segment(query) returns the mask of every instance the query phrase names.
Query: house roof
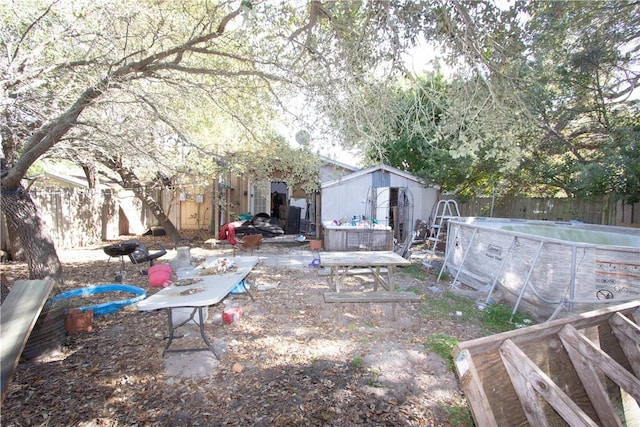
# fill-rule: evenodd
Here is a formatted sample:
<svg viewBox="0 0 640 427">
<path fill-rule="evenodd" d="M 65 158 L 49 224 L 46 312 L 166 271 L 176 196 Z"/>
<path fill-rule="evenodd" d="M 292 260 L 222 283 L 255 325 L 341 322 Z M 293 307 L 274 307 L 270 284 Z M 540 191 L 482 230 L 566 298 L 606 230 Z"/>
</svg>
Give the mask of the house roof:
<svg viewBox="0 0 640 427">
<path fill-rule="evenodd" d="M 402 177 L 420 184 L 420 185 L 424 185 L 424 183 L 420 178 L 394 167 L 384 164 L 380 164 L 367 168 L 358 170 L 352 173 L 330 181 L 321 184 L 321 188 L 331 187 L 349 181 L 374 172 L 379 171 L 391 173 Z"/>
<path fill-rule="evenodd" d="M 63 183 L 76 188 L 82 188 L 86 189 L 90 187 L 84 175 L 69 173 L 71 174 L 65 174 L 52 171 L 46 171 L 37 177 L 31 178 L 34 179 L 44 178 L 46 182 L 52 183 L 55 182 Z M 117 182 L 104 177 L 98 177 L 99 184 L 101 187 L 114 188 L 121 187 Z"/>
<path fill-rule="evenodd" d="M 63 182 L 70 185 L 75 187 L 88 188 L 88 184 L 86 179 L 84 177 L 80 177 L 71 175 L 66 175 L 60 174 L 53 172 L 45 171 L 42 175 L 46 178 Z"/>
<path fill-rule="evenodd" d="M 319 155 L 319 159 L 324 163 L 333 165 L 347 170 L 351 170 L 353 172 L 360 170 L 358 167 L 341 162 L 330 158 L 325 156 Z"/>
</svg>

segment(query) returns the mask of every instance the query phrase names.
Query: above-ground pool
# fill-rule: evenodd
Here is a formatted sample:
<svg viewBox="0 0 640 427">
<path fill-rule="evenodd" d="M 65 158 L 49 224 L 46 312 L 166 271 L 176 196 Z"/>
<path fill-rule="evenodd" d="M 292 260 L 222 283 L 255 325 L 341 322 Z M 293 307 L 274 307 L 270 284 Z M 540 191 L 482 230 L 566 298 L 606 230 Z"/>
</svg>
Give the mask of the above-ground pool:
<svg viewBox="0 0 640 427">
<path fill-rule="evenodd" d="M 515 310 L 528 313 L 538 320 L 545 320 L 567 312 L 577 313 L 640 298 L 640 229 L 586 224 L 582 223 L 471 217 L 450 219 L 447 228 L 447 242 L 444 263 L 441 274 L 447 269 L 454 277 L 454 287 L 458 282 L 487 292 L 487 301 L 496 300 L 499 292 L 501 298 L 513 304 Z"/>
</svg>

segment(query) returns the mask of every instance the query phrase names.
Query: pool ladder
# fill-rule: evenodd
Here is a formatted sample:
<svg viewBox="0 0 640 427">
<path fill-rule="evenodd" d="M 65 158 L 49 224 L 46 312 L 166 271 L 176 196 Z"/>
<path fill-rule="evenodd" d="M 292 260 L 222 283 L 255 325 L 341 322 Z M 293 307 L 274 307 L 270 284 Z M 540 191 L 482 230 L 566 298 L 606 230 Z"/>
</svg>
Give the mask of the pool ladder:
<svg viewBox="0 0 640 427">
<path fill-rule="evenodd" d="M 430 257 L 436 253 L 437 246 L 444 238 L 447 221 L 453 218 L 459 218 L 460 214 L 458 206 L 456 201 L 451 199 L 437 201 L 434 214 L 431 219 L 429 235 L 426 240 L 426 255 L 423 264 L 427 267 L 431 267 Z"/>
</svg>

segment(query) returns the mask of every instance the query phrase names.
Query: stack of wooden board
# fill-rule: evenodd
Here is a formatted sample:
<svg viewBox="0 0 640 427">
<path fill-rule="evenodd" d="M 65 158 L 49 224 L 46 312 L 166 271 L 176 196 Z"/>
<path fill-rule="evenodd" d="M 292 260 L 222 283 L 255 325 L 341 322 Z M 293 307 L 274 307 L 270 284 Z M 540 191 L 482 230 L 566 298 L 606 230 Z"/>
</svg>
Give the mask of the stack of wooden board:
<svg viewBox="0 0 640 427">
<path fill-rule="evenodd" d="M 623 426 L 640 425 L 640 329 L 640 301 L 629 303 L 525 328 L 461 343 L 453 351 L 456 368 L 477 426 L 545 426 L 550 425 Z"/>
</svg>

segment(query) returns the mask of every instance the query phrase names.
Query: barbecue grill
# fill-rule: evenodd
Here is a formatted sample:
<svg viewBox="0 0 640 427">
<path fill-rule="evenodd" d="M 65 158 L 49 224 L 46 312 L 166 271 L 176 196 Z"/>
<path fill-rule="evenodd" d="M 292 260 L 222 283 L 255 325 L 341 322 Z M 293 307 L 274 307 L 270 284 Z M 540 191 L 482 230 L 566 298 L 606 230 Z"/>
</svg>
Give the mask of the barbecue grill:
<svg viewBox="0 0 640 427">
<path fill-rule="evenodd" d="M 133 242 L 122 242 L 124 243 L 115 244 L 107 246 L 103 248 L 104 252 L 110 257 L 108 260 L 107 266 L 105 268 L 104 274 L 106 274 L 111 258 L 120 258 L 120 270 L 116 272 L 115 279 L 116 282 L 122 282 L 122 279 L 125 273 L 124 264 L 124 257 L 129 255 L 133 253 L 138 247 L 137 243 Z"/>
</svg>

